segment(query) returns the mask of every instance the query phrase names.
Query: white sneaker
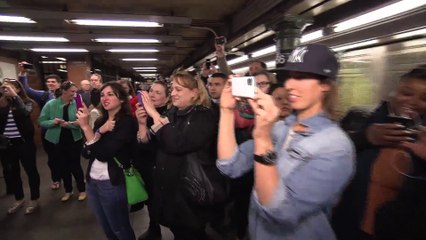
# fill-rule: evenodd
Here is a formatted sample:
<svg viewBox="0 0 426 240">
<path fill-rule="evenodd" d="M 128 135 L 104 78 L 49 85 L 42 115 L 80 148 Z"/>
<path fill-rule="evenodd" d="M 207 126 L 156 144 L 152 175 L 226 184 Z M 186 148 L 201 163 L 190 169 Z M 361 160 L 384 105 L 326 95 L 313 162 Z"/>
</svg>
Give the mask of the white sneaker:
<svg viewBox="0 0 426 240">
<path fill-rule="evenodd" d="M 23 206 L 25 201 L 23 200 L 18 200 L 20 201 L 16 201 L 8 210 L 8 214 L 12 214 L 16 212 L 18 210 Z"/>
</svg>

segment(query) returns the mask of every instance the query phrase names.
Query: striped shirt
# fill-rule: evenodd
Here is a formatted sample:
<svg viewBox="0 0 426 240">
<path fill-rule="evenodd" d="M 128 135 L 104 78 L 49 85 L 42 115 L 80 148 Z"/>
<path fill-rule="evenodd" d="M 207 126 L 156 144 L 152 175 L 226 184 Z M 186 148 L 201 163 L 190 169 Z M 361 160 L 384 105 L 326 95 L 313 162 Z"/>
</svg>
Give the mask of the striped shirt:
<svg viewBox="0 0 426 240">
<path fill-rule="evenodd" d="M 8 138 L 17 138 L 21 137 L 21 136 L 16 124 L 11 110 L 10 109 L 7 117 L 7 121 L 4 132 L 3 134 Z"/>
</svg>

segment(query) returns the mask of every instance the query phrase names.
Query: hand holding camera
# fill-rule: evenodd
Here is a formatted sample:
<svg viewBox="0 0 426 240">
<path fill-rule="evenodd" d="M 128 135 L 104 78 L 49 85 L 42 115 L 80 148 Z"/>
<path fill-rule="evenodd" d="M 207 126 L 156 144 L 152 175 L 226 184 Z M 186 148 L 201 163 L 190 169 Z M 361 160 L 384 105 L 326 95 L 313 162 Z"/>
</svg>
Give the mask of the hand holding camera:
<svg viewBox="0 0 426 240">
<path fill-rule="evenodd" d="M 227 81 L 222 91 L 222 93 L 220 97 L 220 108 L 223 109 L 232 110 L 232 111 L 236 109 L 237 100 L 232 94 L 232 77 L 231 75 L 231 79 Z"/>
<path fill-rule="evenodd" d="M 419 157 L 424 160 L 426 160 L 426 147 L 425 149 L 426 141 L 426 127 L 424 126 L 419 126 L 419 130 L 417 132 L 417 141 L 415 142 L 406 142 L 406 141 L 401 143 L 401 146 L 407 149 L 415 155 Z"/>
<path fill-rule="evenodd" d="M 6 84 L 5 84 L 1 86 L 2 92 L 5 96 L 10 97 L 18 96 L 16 92 L 10 85 Z"/>
<path fill-rule="evenodd" d="M 34 66 L 31 64 L 25 61 L 21 61 L 23 62 L 18 63 L 18 67 L 19 71 L 18 75 L 20 76 L 25 75 L 26 72 L 31 69 L 34 69 Z"/>
<path fill-rule="evenodd" d="M 225 56 L 225 49 L 224 45 L 219 45 L 215 44 L 216 53 L 216 57 L 219 58 L 224 58 Z"/>
<path fill-rule="evenodd" d="M 247 99 L 254 112 L 256 117 L 255 126 L 253 133 L 253 138 L 260 137 L 269 136 L 271 132 L 273 125 L 279 118 L 280 113 L 280 109 L 276 106 L 272 97 L 272 96 L 264 93 L 260 90 L 256 88 L 256 96 L 252 99 Z"/>
<path fill-rule="evenodd" d="M 83 129 L 86 128 L 91 128 L 89 123 L 90 113 L 86 105 L 82 101 L 82 107 L 77 109 L 76 117 L 77 117 L 76 123 Z"/>
</svg>

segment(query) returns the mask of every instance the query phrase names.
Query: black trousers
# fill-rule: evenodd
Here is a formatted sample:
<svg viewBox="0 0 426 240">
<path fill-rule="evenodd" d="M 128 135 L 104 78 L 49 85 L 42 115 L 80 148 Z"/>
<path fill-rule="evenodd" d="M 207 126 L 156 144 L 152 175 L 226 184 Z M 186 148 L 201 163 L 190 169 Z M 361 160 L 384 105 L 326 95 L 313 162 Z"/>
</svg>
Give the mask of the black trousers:
<svg viewBox="0 0 426 240">
<path fill-rule="evenodd" d="M 59 159 L 56 158 L 55 151 L 55 144 L 52 143 L 48 141 L 44 138 L 44 134 L 42 134 L 42 142 L 43 148 L 47 155 L 48 162 L 47 162 L 51 172 L 51 176 L 52 182 L 60 182 L 61 180 L 61 171 Z"/>
<path fill-rule="evenodd" d="M 28 177 L 29 185 L 30 186 L 31 200 L 35 200 L 39 199 L 40 195 L 40 177 L 37 169 L 36 162 L 36 149 L 35 145 L 33 141 L 26 141 L 21 138 L 10 139 L 10 147 L 3 152 L 2 157 L 4 165 L 8 172 L 7 176 L 9 181 L 16 200 L 22 200 L 24 197 L 22 182 L 20 171 L 20 162 Z"/>
<path fill-rule="evenodd" d="M 155 161 L 151 159 L 144 159 L 137 162 L 135 162 L 135 166 L 140 173 L 145 183 L 145 187 L 147 191 L 148 195 L 148 196 L 152 196 L 153 192 L 153 169 L 155 165 Z M 152 208 L 151 210 L 152 206 L 151 198 L 149 197 L 146 203 L 145 204 L 147 205 L 150 222 L 149 223 L 149 231 L 156 235 L 161 235 L 161 230 L 159 222 L 155 215 L 153 213 Z M 142 153 L 141 156 L 143 156 Z"/>
<path fill-rule="evenodd" d="M 74 176 L 77 186 L 78 192 L 85 192 L 85 188 L 84 175 L 80 162 L 80 158 L 82 149 L 82 140 L 71 143 L 59 143 L 55 145 L 55 158 L 59 160 L 60 170 L 61 174 L 64 184 L 65 192 L 69 193 L 72 192 L 73 187 L 72 184 L 72 176 Z"/>
</svg>

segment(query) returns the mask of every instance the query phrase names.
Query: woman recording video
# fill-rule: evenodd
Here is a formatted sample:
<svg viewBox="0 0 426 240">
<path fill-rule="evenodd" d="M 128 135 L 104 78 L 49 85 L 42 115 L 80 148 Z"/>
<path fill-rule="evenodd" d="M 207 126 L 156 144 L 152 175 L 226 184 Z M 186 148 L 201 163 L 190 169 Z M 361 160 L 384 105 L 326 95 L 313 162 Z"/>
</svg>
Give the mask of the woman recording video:
<svg viewBox="0 0 426 240">
<path fill-rule="evenodd" d="M 289 95 L 289 100 L 294 113 L 283 121 L 279 121 L 280 109 L 274 105 L 273 98 L 257 89 L 256 97 L 249 100 L 255 114 L 255 126 L 253 132 L 253 139 L 237 145 L 234 133 L 234 110 L 236 106 L 236 99 L 232 96 L 229 84 L 223 91 L 220 103 L 221 110 L 218 143 L 218 158 L 217 165 L 222 172 L 231 177 L 237 177 L 254 168 L 254 183 L 249 212 L 249 239 L 262 239 L 275 240 L 336 239 L 328 219 L 332 209 L 352 174 L 354 151 L 350 140 L 332 119 L 336 90 L 336 82 L 338 63 L 333 52 L 323 45 L 312 44 L 299 47 L 293 51 L 284 69 L 288 72 L 288 78 L 284 85 Z"/>
</svg>

